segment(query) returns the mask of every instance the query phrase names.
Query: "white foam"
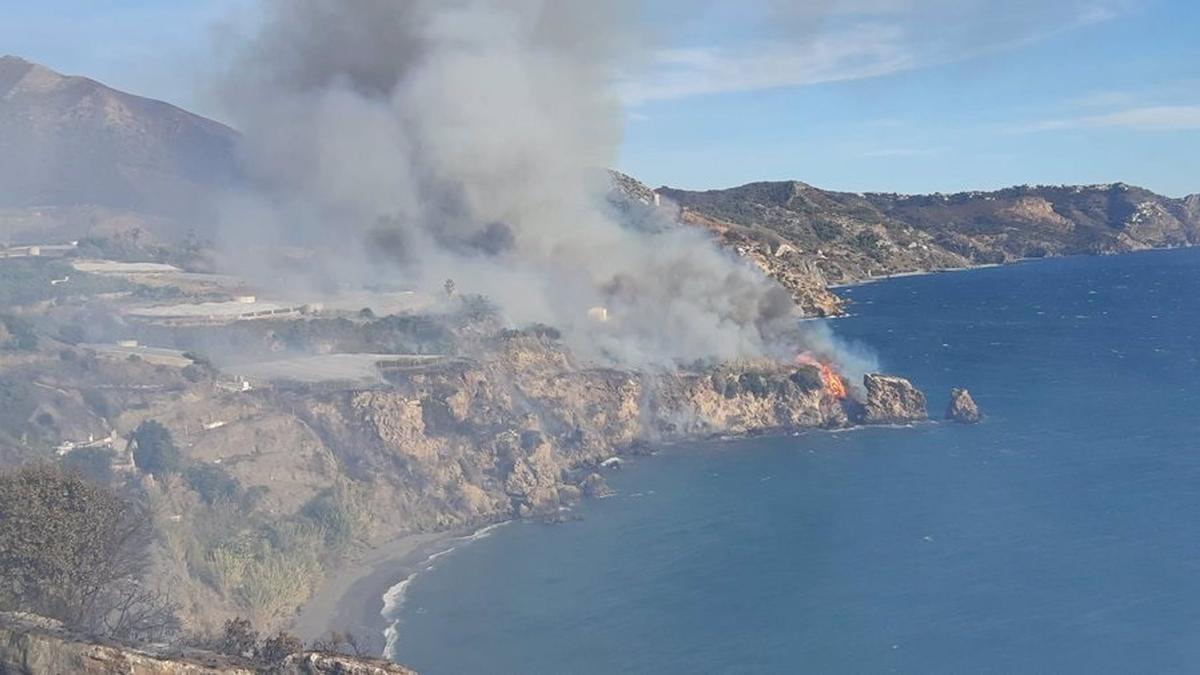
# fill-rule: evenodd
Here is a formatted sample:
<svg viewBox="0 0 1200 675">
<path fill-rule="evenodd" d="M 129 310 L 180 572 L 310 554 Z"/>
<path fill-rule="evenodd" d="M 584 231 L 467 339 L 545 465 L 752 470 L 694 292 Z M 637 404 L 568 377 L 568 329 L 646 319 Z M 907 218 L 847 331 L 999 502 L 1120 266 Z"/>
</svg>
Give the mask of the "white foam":
<svg viewBox="0 0 1200 675">
<path fill-rule="evenodd" d="M 496 529 L 512 521 L 502 521 L 484 527 L 468 535 L 449 540 L 450 547 L 432 553 L 416 566 L 417 570 L 411 573 L 401 581 L 387 589 L 383 595 L 383 608 L 380 615 L 391 623 L 384 630 L 385 645 L 383 655 L 387 659 L 393 654 L 399 637 L 399 620 L 396 616 L 404 605 L 409 586 L 416 579 L 422 568 L 426 571 L 433 571 L 435 561 L 457 550 L 461 545 L 488 537 Z"/>
</svg>

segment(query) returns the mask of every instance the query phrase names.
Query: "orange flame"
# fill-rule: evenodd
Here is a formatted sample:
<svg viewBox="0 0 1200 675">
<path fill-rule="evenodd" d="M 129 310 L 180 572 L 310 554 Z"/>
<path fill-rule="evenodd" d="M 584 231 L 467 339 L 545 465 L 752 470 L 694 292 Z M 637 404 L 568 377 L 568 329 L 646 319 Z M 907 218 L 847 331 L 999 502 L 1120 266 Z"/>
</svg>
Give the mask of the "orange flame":
<svg viewBox="0 0 1200 675">
<path fill-rule="evenodd" d="M 831 366 L 816 359 L 811 353 L 806 351 L 798 354 L 795 360 L 798 365 L 808 365 L 818 368 L 825 391 L 834 398 L 843 399 L 847 397 L 848 393 L 843 379 L 835 372 Z"/>
</svg>

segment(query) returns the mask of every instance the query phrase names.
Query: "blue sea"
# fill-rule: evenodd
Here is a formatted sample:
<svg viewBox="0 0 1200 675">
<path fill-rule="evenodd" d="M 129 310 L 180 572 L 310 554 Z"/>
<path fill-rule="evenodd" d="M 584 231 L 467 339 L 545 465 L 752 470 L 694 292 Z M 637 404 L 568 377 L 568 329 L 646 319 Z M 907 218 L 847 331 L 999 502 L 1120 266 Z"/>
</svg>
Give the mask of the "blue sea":
<svg viewBox="0 0 1200 675">
<path fill-rule="evenodd" d="M 668 447 L 652 457 L 636 458 L 609 478 L 618 495 L 579 506 L 580 521 L 557 525 L 512 523 L 439 559 L 407 586 L 406 600 L 394 615 L 398 637 L 392 656 L 428 675 L 471 673 L 1151 673 L 1200 671 L 1200 250 L 1176 250 L 1100 258 L 1064 258 L 997 268 L 897 279 L 845 289 L 854 315 L 832 322 L 839 336 L 872 346 L 886 370 L 909 377 L 929 394 L 931 414 L 940 418 L 952 386 L 968 386 L 987 418 L 977 427 L 941 423 Z"/>
</svg>

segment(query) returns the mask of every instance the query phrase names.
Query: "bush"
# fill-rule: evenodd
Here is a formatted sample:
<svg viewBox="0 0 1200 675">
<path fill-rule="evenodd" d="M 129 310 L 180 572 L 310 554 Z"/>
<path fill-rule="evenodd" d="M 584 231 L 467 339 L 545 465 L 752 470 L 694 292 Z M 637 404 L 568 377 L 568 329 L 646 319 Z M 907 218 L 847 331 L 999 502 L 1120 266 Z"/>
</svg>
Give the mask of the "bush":
<svg viewBox="0 0 1200 675">
<path fill-rule="evenodd" d="M 110 419 L 119 412 L 110 402 L 107 396 L 100 389 L 87 389 L 82 391 L 82 400 L 93 412 L 102 418 L 106 419 Z"/>
<path fill-rule="evenodd" d="M 78 324 L 65 324 L 58 329 L 59 338 L 64 342 L 74 345 L 85 341 L 86 337 L 84 329 Z"/>
<path fill-rule="evenodd" d="M 832 241 L 838 238 L 843 230 L 835 222 L 819 219 L 812 222 L 812 228 L 816 236 L 823 241 Z"/>
<path fill-rule="evenodd" d="M 763 378 L 759 373 L 751 372 L 746 372 L 739 376 L 738 381 L 741 389 L 750 392 L 753 396 L 761 398 L 767 395 L 768 390 Z"/>
<path fill-rule="evenodd" d="M 241 491 L 240 484 L 223 467 L 212 464 L 197 464 L 186 469 L 183 476 L 189 487 L 196 491 L 205 502 L 210 505 L 223 501 L 232 502 L 236 501 Z"/>
<path fill-rule="evenodd" d="M 222 633 L 217 642 L 216 650 L 227 655 L 239 657 L 250 658 L 254 656 L 257 650 L 259 634 L 248 619 L 239 617 L 227 620 L 224 624 Z"/>
<path fill-rule="evenodd" d="M 281 630 L 275 635 L 263 641 L 258 654 L 259 663 L 269 666 L 277 665 L 289 656 L 303 651 L 304 647 L 303 642 L 295 636 Z"/>
<path fill-rule="evenodd" d="M 820 371 L 816 366 L 806 365 L 800 367 L 788 377 L 800 390 L 809 391 L 824 389 L 824 383 Z"/>
<path fill-rule="evenodd" d="M 329 545 L 337 546 L 347 543 L 352 536 L 354 523 L 351 514 L 335 493 L 327 490 L 313 497 L 301 508 L 300 515 L 319 527 Z"/>
<path fill-rule="evenodd" d="M 36 350 L 38 345 L 38 339 L 32 324 L 23 318 L 9 315 L 0 318 L 8 337 L 3 346 L 9 349 L 28 351 Z"/>
<path fill-rule="evenodd" d="M 108 448 L 100 448 L 86 447 L 74 450 L 65 456 L 62 461 L 63 466 L 69 470 L 77 472 L 80 476 L 94 483 L 106 486 L 111 485 L 113 478 L 112 463 L 116 453 Z"/>
<path fill-rule="evenodd" d="M 261 666 L 268 668 L 277 666 L 289 656 L 304 651 L 304 644 L 300 639 L 289 633 L 282 631 L 260 641 L 260 634 L 253 626 L 250 620 L 240 617 L 226 620 L 220 635 L 211 648 L 220 653 L 239 658 L 248 659 Z"/>
<path fill-rule="evenodd" d="M 208 374 L 203 368 L 193 363 L 184 367 L 181 372 L 182 376 L 190 382 L 196 383 L 205 379 Z"/>
<path fill-rule="evenodd" d="M 134 445 L 133 454 L 134 463 L 142 471 L 161 479 L 171 473 L 177 473 L 182 465 L 182 459 L 168 429 L 156 420 L 146 420 L 139 425 L 133 434 L 132 441 Z"/>
</svg>

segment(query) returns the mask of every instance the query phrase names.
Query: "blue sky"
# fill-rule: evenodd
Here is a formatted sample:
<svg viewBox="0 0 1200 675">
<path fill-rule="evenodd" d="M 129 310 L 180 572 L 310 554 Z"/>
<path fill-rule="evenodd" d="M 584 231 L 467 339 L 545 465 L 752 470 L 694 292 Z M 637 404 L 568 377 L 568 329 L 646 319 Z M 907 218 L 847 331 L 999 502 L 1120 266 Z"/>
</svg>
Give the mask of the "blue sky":
<svg viewBox="0 0 1200 675">
<path fill-rule="evenodd" d="M 831 189 L 918 192 L 986 189 L 1021 183 L 1092 183 L 1122 180 L 1176 196 L 1200 191 L 1200 3 L 1194 0 L 760 0 L 747 2 L 661 0 L 649 3 L 643 17 L 651 48 L 620 87 L 628 119 L 618 167 L 650 184 L 694 188 L 730 186 L 754 180 L 794 178 Z M 220 42 L 218 25 L 245 10 L 245 0 L 108 0 L 0 0 L 0 52 L 21 55 L 64 71 L 92 76 L 119 88 L 164 99 L 205 112 L 204 96 L 196 87 Z"/>
</svg>

